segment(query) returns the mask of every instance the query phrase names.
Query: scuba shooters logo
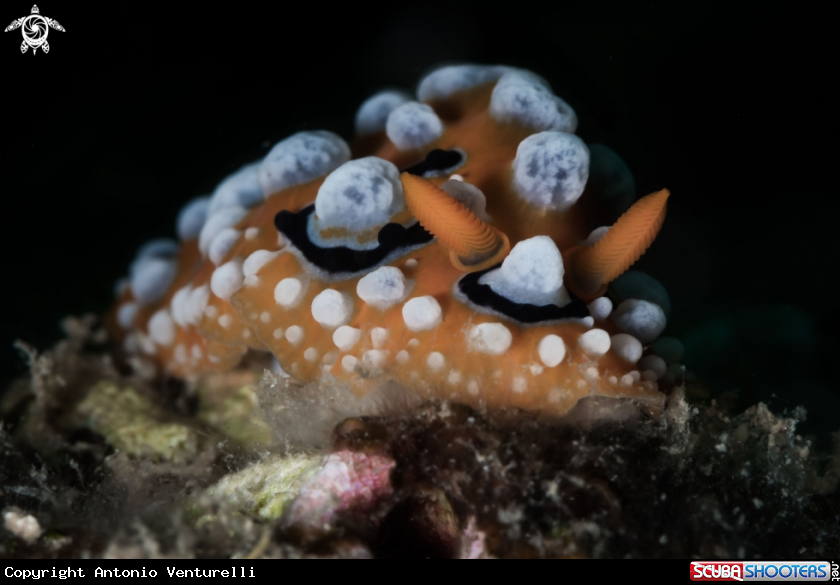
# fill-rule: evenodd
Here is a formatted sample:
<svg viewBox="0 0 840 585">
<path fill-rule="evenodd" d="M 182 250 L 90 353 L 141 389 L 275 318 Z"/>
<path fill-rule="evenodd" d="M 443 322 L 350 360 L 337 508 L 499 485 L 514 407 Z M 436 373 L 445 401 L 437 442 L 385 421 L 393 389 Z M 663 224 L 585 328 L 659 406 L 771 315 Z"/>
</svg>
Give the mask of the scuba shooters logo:
<svg viewBox="0 0 840 585">
<path fill-rule="evenodd" d="M 840 580 L 832 570 L 838 564 L 825 561 L 691 561 L 690 577 L 691 581 L 788 581 L 792 582 Z"/>
<path fill-rule="evenodd" d="M 34 55 L 40 47 L 44 53 L 48 53 L 50 49 L 47 39 L 49 27 L 64 33 L 65 29 L 55 20 L 40 15 L 40 11 L 36 4 L 32 6 L 31 15 L 14 20 L 10 25 L 5 28 L 4 32 L 8 32 L 20 28 L 23 36 L 23 41 L 20 47 L 22 53 L 25 53 L 31 47 Z"/>
</svg>

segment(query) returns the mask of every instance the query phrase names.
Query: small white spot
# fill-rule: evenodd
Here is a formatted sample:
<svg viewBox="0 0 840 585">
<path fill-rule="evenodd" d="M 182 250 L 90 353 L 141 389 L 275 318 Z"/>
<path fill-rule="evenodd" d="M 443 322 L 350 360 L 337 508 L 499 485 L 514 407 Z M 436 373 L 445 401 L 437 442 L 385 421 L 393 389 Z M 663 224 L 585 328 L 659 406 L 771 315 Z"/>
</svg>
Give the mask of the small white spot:
<svg viewBox="0 0 840 585">
<path fill-rule="evenodd" d="M 309 362 L 315 362 L 318 356 L 318 352 L 316 348 L 311 347 L 304 350 L 304 359 Z"/>
<path fill-rule="evenodd" d="M 576 384 L 577 388 L 580 390 L 585 390 L 588 386 L 587 382 L 584 380 L 578 380 Z"/>
<path fill-rule="evenodd" d="M 599 358 L 609 351 L 611 342 L 609 334 L 605 331 L 601 329 L 593 329 L 581 335 L 578 339 L 578 344 L 583 351 L 589 356 L 595 358 Z"/>
<path fill-rule="evenodd" d="M 512 390 L 516 393 L 524 393 L 527 389 L 527 381 L 524 377 L 518 376 L 512 379 Z"/>
<path fill-rule="evenodd" d="M 379 309 L 386 309 L 402 301 L 407 295 L 409 291 L 409 286 L 402 272 L 399 268 L 391 266 L 383 266 L 359 279 L 356 290 L 357 295 L 366 303 Z"/>
<path fill-rule="evenodd" d="M 303 282 L 297 278 L 291 277 L 282 279 L 276 286 L 274 292 L 275 301 L 280 305 L 286 308 L 294 308 L 299 304 L 303 297 L 305 292 L 305 288 Z"/>
<path fill-rule="evenodd" d="M 536 363 L 532 363 L 528 366 L 530 371 L 533 376 L 536 376 L 542 373 L 544 368 L 540 365 Z"/>
<path fill-rule="evenodd" d="M 427 296 L 412 298 L 403 305 L 402 312 L 403 319 L 407 327 L 412 331 L 420 331 L 433 329 L 439 325 L 442 319 L 442 310 L 435 297 Z"/>
<path fill-rule="evenodd" d="M 607 378 L 607 379 L 610 384 L 614 386 L 618 384 L 618 379 L 616 376 L 612 375 Z"/>
<path fill-rule="evenodd" d="M 256 285 L 259 281 L 256 274 L 268 263 L 279 255 L 280 251 L 271 252 L 267 250 L 257 250 L 250 254 L 243 264 L 243 273 L 245 280 L 245 284 L 252 286 Z"/>
<path fill-rule="evenodd" d="M 175 348 L 173 354 L 174 358 L 177 363 L 182 364 L 186 363 L 188 359 L 188 355 L 187 350 L 185 344 L 179 343 Z"/>
<path fill-rule="evenodd" d="M 242 329 L 242 334 L 243 339 L 249 339 L 251 336 L 251 330 L 246 327 Z"/>
<path fill-rule="evenodd" d="M 271 314 L 267 311 L 263 311 L 260 315 L 259 317 L 261 322 L 266 323 L 266 324 L 270 322 L 271 318 Z"/>
<path fill-rule="evenodd" d="M 634 370 L 628 373 L 633 378 L 634 382 L 638 382 L 641 378 L 641 374 L 638 370 Z"/>
<path fill-rule="evenodd" d="M 396 355 L 396 360 L 400 365 L 404 365 L 405 364 L 409 361 L 410 357 L 410 356 L 407 351 L 404 350 L 400 350 Z"/>
<path fill-rule="evenodd" d="M 480 387 L 476 379 L 472 378 L 467 382 L 467 390 L 469 394 L 474 396 L 479 394 Z"/>
<path fill-rule="evenodd" d="M 345 325 L 337 328 L 333 334 L 332 338 L 335 345 L 343 352 L 349 351 L 357 343 L 361 337 L 361 331 L 362 330 Z"/>
<path fill-rule="evenodd" d="M 599 379 L 599 372 L 597 368 L 593 367 L 588 367 L 585 371 L 584 375 L 590 382 Z"/>
<path fill-rule="evenodd" d="M 326 289 L 317 295 L 313 300 L 311 304 L 311 312 L 314 319 L 323 326 L 329 329 L 334 329 L 349 322 L 352 316 L 353 306 L 352 298 L 348 294 L 340 292 L 334 289 Z"/>
<path fill-rule="evenodd" d="M 412 348 L 418 347 L 420 343 L 417 338 L 413 338 L 408 341 L 407 346 L 407 347 Z"/>
<path fill-rule="evenodd" d="M 558 388 L 554 388 L 550 390 L 548 395 L 548 399 L 550 403 L 557 403 L 565 396 L 566 392 Z"/>
<path fill-rule="evenodd" d="M 322 363 L 328 366 L 332 366 L 336 361 L 340 352 L 335 351 L 331 351 L 324 354 L 322 359 Z"/>
<path fill-rule="evenodd" d="M 218 314 L 218 308 L 212 305 L 209 306 L 208 306 L 204 309 L 204 313 L 207 317 L 211 319 L 215 318 Z"/>
<path fill-rule="evenodd" d="M 623 375 L 620 380 L 620 382 L 621 386 L 625 387 L 629 387 L 633 385 L 634 381 L 634 379 L 632 375 L 628 373 L 628 374 Z"/>
<path fill-rule="evenodd" d="M 232 316 L 229 314 L 222 314 L 218 319 L 218 324 L 224 328 L 228 328 L 232 324 L 233 320 Z"/>
<path fill-rule="evenodd" d="M 449 383 L 453 385 L 457 384 L 461 382 L 462 377 L 459 371 L 453 369 L 450 372 L 447 379 Z"/>
<path fill-rule="evenodd" d="M 387 351 L 374 349 L 366 351 L 363 355 L 363 363 L 366 368 L 375 370 L 383 367 L 387 358 Z"/>
<path fill-rule="evenodd" d="M 243 264 L 242 259 L 236 258 L 218 267 L 214 272 L 211 278 L 210 286 L 213 293 L 218 297 L 224 300 L 228 300 L 232 294 L 239 290 L 243 285 L 244 278 L 242 270 Z"/>
<path fill-rule="evenodd" d="M 117 321 L 121 328 L 125 329 L 129 329 L 132 327 L 139 305 L 135 302 L 129 302 L 120 306 L 117 312 Z"/>
<path fill-rule="evenodd" d="M 203 351 L 200 345 L 196 344 L 194 344 L 191 348 L 191 353 L 194 358 L 198 360 L 203 359 L 204 356 Z"/>
<path fill-rule="evenodd" d="M 245 230 L 244 235 L 245 239 L 250 241 L 254 239 L 258 236 L 260 231 L 258 227 L 250 227 Z"/>
<path fill-rule="evenodd" d="M 285 337 L 287 341 L 293 345 L 300 343 L 303 338 L 303 328 L 297 325 L 294 325 L 286 329 L 285 333 Z"/>
<path fill-rule="evenodd" d="M 153 341 L 163 346 L 170 346 L 174 341 L 176 332 L 174 323 L 168 309 L 164 308 L 159 310 L 153 314 L 148 323 L 148 331 L 149 335 Z"/>
<path fill-rule="evenodd" d="M 370 335 L 372 344 L 375 349 L 382 349 L 386 344 L 389 338 L 390 333 L 389 329 L 380 327 L 374 327 L 371 331 Z"/>
<path fill-rule="evenodd" d="M 349 355 L 345 355 L 341 361 L 343 370 L 346 372 L 353 372 L 359 360 L 355 356 Z"/>
<path fill-rule="evenodd" d="M 443 368 L 445 364 L 445 359 L 443 355 L 439 352 L 433 352 L 429 354 L 426 362 L 429 368 L 434 371 L 437 371 Z"/>
<path fill-rule="evenodd" d="M 418 263 L 417 259 L 412 258 L 405 261 L 405 267 L 410 268 L 412 269 L 417 267 Z"/>
<path fill-rule="evenodd" d="M 589 316 L 579 319 L 579 322 L 586 327 L 591 329 L 594 325 L 594 319 L 592 316 Z"/>
<path fill-rule="evenodd" d="M 542 338 L 538 345 L 538 353 L 543 364 L 550 368 L 555 367 L 562 362 L 565 356 L 566 352 L 565 344 L 562 338 L 553 334 L 549 334 Z"/>
<path fill-rule="evenodd" d="M 509 329 L 500 323 L 485 323 L 474 326 L 469 330 L 468 341 L 471 348 L 480 352 L 491 355 L 502 355 L 508 350 L 512 342 L 512 335 Z"/>
<path fill-rule="evenodd" d="M 273 332 L 273 337 L 278 340 L 284 337 L 284 331 L 282 328 L 278 327 Z"/>
<path fill-rule="evenodd" d="M 453 174 L 449 176 L 449 180 L 452 180 L 459 181 L 463 182 L 464 180 L 462 176 L 458 174 Z"/>
</svg>

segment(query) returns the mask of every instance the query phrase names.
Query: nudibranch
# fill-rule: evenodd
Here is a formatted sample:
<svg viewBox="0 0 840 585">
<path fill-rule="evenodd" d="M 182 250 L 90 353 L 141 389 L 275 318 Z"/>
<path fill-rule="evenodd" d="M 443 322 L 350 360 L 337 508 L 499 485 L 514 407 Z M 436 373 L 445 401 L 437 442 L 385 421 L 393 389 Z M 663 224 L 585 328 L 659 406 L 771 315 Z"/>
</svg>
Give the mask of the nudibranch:
<svg viewBox="0 0 840 585">
<path fill-rule="evenodd" d="M 680 351 L 663 339 L 661 357 L 650 347 L 666 326 L 666 310 L 649 298 L 620 298 L 607 285 L 626 271 L 651 244 L 665 219 L 667 189 L 634 201 L 624 193 L 605 192 L 603 176 L 589 181 L 590 167 L 620 172 L 624 163 L 606 147 L 585 144 L 576 134 L 576 112 L 535 73 L 504 66 L 457 65 L 438 68 L 421 79 L 415 97 L 399 91 L 383 91 L 366 100 L 358 110 L 353 148 L 331 131 L 303 131 L 282 140 L 262 160 L 245 166 L 221 182 L 212 194 L 186 203 L 177 221 L 178 240 L 154 240 L 140 248 L 108 320 L 122 352 L 149 356 L 167 373 L 182 377 L 234 367 L 248 350 L 271 351 L 283 373 L 305 382 L 337 379 L 362 396 L 385 382 L 396 382 L 420 395 L 451 399 L 486 408 L 514 407 L 561 416 L 585 396 L 632 398 L 658 408 L 664 397 L 657 386 Z M 598 204 L 616 211 L 609 226 L 599 226 Z"/>
</svg>

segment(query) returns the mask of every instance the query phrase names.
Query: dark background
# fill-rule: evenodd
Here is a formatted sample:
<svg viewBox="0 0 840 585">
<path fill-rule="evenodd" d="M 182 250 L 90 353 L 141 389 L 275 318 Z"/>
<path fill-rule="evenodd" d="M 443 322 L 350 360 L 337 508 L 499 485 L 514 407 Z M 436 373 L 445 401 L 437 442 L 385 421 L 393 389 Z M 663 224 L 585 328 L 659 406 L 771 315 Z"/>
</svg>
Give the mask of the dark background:
<svg viewBox="0 0 840 585">
<path fill-rule="evenodd" d="M 21 31 L 0 34 L 3 106 L 2 145 L 2 288 L 5 300 L 0 318 L 0 382 L 25 371 L 11 344 L 17 337 L 44 348 L 60 339 L 59 321 L 64 315 L 103 311 L 112 299 L 113 283 L 124 274 L 137 247 L 148 238 L 173 235 L 176 213 L 186 200 L 205 193 L 241 164 L 261 157 L 273 143 L 298 130 L 328 128 L 350 140 L 355 109 L 373 91 L 390 86 L 412 89 L 427 67 L 442 61 L 501 63 L 529 68 L 544 76 L 581 117 L 578 134 L 586 141 L 606 143 L 621 154 L 635 174 L 639 196 L 666 186 L 672 191 L 665 228 L 638 266 L 660 279 L 670 292 L 673 310 L 667 333 L 683 338 L 689 350 L 685 362 L 718 393 L 737 389 L 746 404 L 764 399 L 775 411 L 805 403 L 811 419 L 806 431 L 840 428 L 840 392 L 837 375 L 840 321 L 837 280 L 838 57 L 830 13 L 807 13 L 793 4 L 623 3 L 619 9 L 609 5 L 516 2 L 495 10 L 489 4 L 393 3 L 388 7 L 283 2 L 270 11 L 247 2 L 221 10 L 172 2 L 160 7 L 111 5 L 106 11 L 54 2 L 40 5 L 41 14 L 58 20 L 68 32 L 49 32 L 50 54 L 20 54 Z M 2 9 L 2 26 L 30 12 L 29 2 L 6 2 Z"/>
</svg>

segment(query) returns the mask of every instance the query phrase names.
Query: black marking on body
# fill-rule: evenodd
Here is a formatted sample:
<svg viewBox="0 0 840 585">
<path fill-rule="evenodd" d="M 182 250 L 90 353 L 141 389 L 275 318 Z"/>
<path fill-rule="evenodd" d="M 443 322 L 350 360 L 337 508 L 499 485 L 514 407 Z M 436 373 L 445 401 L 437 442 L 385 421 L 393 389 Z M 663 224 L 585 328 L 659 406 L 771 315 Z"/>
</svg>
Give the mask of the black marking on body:
<svg viewBox="0 0 840 585">
<path fill-rule="evenodd" d="M 450 150 L 434 149 L 428 153 L 423 161 L 403 171 L 410 174 L 423 177 L 446 173 L 454 170 L 462 164 L 466 158 L 462 152 L 458 150 Z"/>
<path fill-rule="evenodd" d="M 575 297 L 570 291 L 571 302 L 562 307 L 553 304 L 538 306 L 526 303 L 519 304 L 495 293 L 489 285 L 478 283 L 481 276 L 499 267 L 499 264 L 485 270 L 466 274 L 458 283 L 458 288 L 461 293 L 474 304 L 494 311 L 522 323 L 534 323 L 572 318 L 579 319 L 589 316 L 589 311 L 585 302 L 581 299 Z"/>
<path fill-rule="evenodd" d="M 418 223 L 406 228 L 396 223 L 389 223 L 382 227 L 377 235 L 378 247 L 368 250 L 356 250 L 343 246 L 323 248 L 313 243 L 309 238 L 307 231 L 308 220 L 315 210 L 313 203 L 296 213 L 285 210 L 279 212 L 275 217 L 275 226 L 304 256 L 311 264 L 331 273 L 354 273 L 374 268 L 390 254 L 399 248 L 408 248 L 427 243 L 434 237 Z"/>
</svg>

